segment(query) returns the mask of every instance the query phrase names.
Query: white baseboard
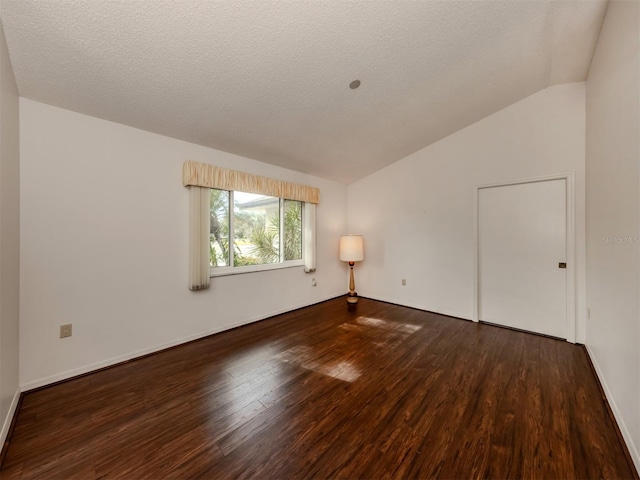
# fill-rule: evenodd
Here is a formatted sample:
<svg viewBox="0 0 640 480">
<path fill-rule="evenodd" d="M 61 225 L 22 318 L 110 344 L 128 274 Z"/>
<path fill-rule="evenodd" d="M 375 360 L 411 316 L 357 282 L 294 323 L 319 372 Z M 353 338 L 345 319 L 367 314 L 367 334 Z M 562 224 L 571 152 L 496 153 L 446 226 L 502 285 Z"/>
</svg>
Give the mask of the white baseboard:
<svg viewBox="0 0 640 480">
<path fill-rule="evenodd" d="M 590 345 L 585 345 L 588 354 L 604 391 L 605 395 L 613 413 L 617 423 L 636 468 L 636 472 L 640 472 L 640 456 L 638 450 L 639 446 L 635 445 L 632 437 L 617 406 L 614 398 L 608 386 L 602 371 L 593 352 L 589 346 Z"/>
<path fill-rule="evenodd" d="M 20 397 L 21 391 L 18 386 L 13 398 L 9 409 L 3 423 L 2 429 L 0 432 L 0 449 L 3 446 L 9 432 L 13 418 L 15 414 L 16 410 Z"/>
<path fill-rule="evenodd" d="M 398 305 L 412 308 L 428 312 L 464 320 L 472 321 L 472 319 L 464 316 L 458 313 L 450 312 L 439 310 L 435 310 L 428 307 L 428 306 L 409 303 L 378 296 L 374 296 L 365 294 L 362 294 L 361 297 Z"/>
<path fill-rule="evenodd" d="M 26 392 L 30 390 L 44 386 L 103 368 L 115 365 L 122 362 L 130 360 L 175 346 L 228 330 L 269 318 L 278 315 L 336 298 L 335 294 L 315 301 L 310 304 L 303 304 L 280 310 L 271 312 L 229 325 L 191 335 L 119 356 L 73 369 L 25 383 L 20 386 L 22 392 Z"/>
</svg>

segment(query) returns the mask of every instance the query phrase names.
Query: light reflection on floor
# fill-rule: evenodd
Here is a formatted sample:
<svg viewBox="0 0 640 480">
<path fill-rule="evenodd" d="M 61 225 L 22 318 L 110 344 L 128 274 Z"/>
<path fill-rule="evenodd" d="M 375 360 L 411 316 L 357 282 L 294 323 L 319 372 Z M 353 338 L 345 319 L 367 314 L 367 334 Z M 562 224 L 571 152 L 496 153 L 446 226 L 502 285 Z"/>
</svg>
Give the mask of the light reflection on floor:
<svg viewBox="0 0 640 480">
<path fill-rule="evenodd" d="M 296 364 L 308 370 L 311 370 L 341 380 L 348 382 L 353 382 L 362 374 L 356 367 L 346 360 L 336 359 L 321 359 L 311 346 L 298 345 L 278 355 L 276 358 L 286 363 Z"/>
<path fill-rule="evenodd" d="M 338 347 L 329 352 L 325 350 L 316 351 L 312 346 L 298 345 L 279 354 L 274 357 L 283 362 L 300 366 L 305 369 L 310 370 L 350 383 L 358 379 L 362 374 L 362 370 L 358 367 L 357 362 L 363 359 L 362 352 L 353 352 L 349 347 L 347 338 L 343 339 L 345 348 L 339 348 L 340 341 L 338 339 Z M 338 327 L 347 334 L 354 333 L 360 334 L 365 333 L 371 335 L 372 354 L 376 354 L 374 349 L 389 346 L 390 339 L 394 343 L 400 343 L 409 336 L 422 328 L 418 325 L 394 322 L 368 317 L 360 316 L 354 322 L 343 323 Z M 382 341 L 376 341 L 377 332 L 385 334 L 380 336 Z"/>
<path fill-rule="evenodd" d="M 394 331 L 403 334 L 410 335 L 421 329 L 422 327 L 418 325 L 407 324 L 403 323 L 392 322 L 380 319 L 368 317 L 364 317 L 360 316 L 356 321 L 358 324 L 380 328 L 385 330 Z"/>
</svg>

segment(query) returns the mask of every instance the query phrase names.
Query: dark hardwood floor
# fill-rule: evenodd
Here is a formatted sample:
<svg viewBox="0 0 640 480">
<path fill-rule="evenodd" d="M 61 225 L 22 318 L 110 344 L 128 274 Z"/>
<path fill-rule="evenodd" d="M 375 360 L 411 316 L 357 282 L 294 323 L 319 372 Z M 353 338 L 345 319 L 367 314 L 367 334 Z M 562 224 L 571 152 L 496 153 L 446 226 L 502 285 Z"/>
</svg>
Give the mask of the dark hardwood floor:
<svg viewBox="0 0 640 480">
<path fill-rule="evenodd" d="M 343 478 L 510 478 L 560 479 L 635 478 L 582 347 L 548 338 L 455 319 L 365 299 L 350 312 L 343 297 L 210 337 L 50 387 L 25 394 L 0 476 L 4 478 L 258 478 L 262 479 Z"/>
</svg>

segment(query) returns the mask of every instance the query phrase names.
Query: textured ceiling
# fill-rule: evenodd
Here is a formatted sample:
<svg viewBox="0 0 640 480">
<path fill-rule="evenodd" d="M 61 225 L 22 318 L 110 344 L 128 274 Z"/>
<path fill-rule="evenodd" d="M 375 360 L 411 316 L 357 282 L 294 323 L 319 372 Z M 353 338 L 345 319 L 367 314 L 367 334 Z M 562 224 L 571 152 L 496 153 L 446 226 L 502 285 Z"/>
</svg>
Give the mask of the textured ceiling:
<svg viewBox="0 0 640 480">
<path fill-rule="evenodd" d="M 606 0 L 407 1 L 141 0 L 0 0 L 0 13 L 20 94 L 30 99 L 346 183 L 350 183 L 550 85 L 585 80 L 606 5 Z M 354 78 L 363 83 L 356 91 L 347 87 Z"/>
</svg>

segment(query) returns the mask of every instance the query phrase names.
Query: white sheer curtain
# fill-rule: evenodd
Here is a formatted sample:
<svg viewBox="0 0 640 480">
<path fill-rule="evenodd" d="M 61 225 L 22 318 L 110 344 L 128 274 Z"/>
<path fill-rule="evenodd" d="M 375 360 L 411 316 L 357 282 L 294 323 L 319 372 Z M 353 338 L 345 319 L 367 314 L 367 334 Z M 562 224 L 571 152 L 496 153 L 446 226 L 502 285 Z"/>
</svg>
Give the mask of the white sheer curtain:
<svg viewBox="0 0 640 480">
<path fill-rule="evenodd" d="M 305 264 L 304 269 L 306 273 L 315 272 L 316 268 L 316 204 L 307 202 L 304 207 L 304 213 L 303 217 L 304 221 L 304 249 L 303 256 Z"/>
<path fill-rule="evenodd" d="M 210 284 L 210 261 L 209 257 L 210 243 L 210 189 L 194 186 L 190 186 L 190 230 L 190 276 L 189 289 L 195 291 L 209 288 Z"/>
</svg>

